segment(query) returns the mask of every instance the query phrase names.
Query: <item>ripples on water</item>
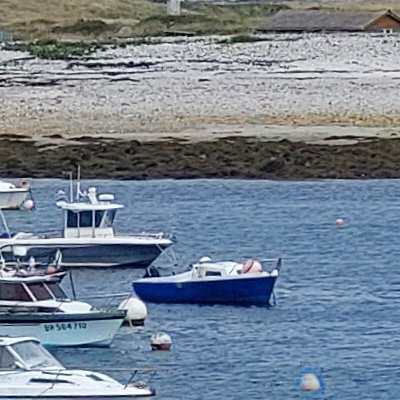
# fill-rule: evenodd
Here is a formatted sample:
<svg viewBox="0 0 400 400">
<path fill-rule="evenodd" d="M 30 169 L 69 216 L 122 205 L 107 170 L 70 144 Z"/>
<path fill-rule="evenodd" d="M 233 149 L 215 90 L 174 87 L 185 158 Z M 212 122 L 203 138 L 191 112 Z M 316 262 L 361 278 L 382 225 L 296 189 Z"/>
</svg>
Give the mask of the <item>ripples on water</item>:
<svg viewBox="0 0 400 400">
<path fill-rule="evenodd" d="M 148 366 L 158 369 L 154 380 L 160 400 L 224 399 L 301 399 L 296 380 L 303 366 L 311 366 L 321 370 L 326 386 L 324 398 L 353 399 L 395 399 L 399 390 L 398 377 L 399 340 L 397 334 L 400 321 L 398 309 L 400 282 L 397 272 L 400 253 L 398 242 L 400 184 L 396 181 L 324 181 L 310 182 L 228 181 L 164 181 L 145 182 L 96 181 L 99 190 L 115 192 L 117 200 L 128 206 L 116 217 L 120 228 L 127 231 L 162 230 L 176 233 L 178 240 L 176 251 L 182 264 L 186 264 L 204 255 L 220 258 L 283 256 L 284 264 L 276 289 L 277 306 L 269 309 L 220 306 L 168 305 L 148 304 L 149 316 L 144 327 L 132 330 L 125 328 L 119 333 L 110 349 L 59 349 L 54 352 L 66 365 L 100 369 Z M 32 214 L 7 212 L 11 228 L 29 230 L 35 223 L 41 230 L 58 228 L 59 211 L 55 209 L 53 193 L 66 182 L 50 180 L 33 181 L 38 209 Z M 80 294 L 128 291 L 132 280 L 142 272 L 129 270 L 77 270 L 74 277 Z M 173 350 L 168 353 L 150 352 L 149 337 L 154 331 L 167 331 L 173 338 Z M 343 228 L 336 228 L 335 221 L 340 216 L 347 222 Z M 114 372 L 114 377 L 126 379 L 130 374 Z"/>
</svg>

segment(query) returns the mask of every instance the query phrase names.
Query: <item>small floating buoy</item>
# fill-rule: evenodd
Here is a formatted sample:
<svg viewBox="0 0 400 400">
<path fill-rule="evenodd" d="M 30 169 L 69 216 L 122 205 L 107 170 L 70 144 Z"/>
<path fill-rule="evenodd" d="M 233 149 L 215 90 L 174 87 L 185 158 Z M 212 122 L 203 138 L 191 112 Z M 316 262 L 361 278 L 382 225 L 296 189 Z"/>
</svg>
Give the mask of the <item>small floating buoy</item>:
<svg viewBox="0 0 400 400">
<path fill-rule="evenodd" d="M 131 297 L 122 301 L 117 309 L 121 310 L 126 310 L 127 312 L 125 318 L 125 322 L 129 323 L 131 326 L 135 326 L 144 325 L 144 321 L 147 316 L 147 308 L 144 302 L 137 298 Z"/>
<path fill-rule="evenodd" d="M 23 209 L 28 210 L 32 210 L 34 208 L 34 204 L 33 200 L 29 199 L 28 199 L 23 202 Z"/>
<path fill-rule="evenodd" d="M 171 338 L 168 334 L 162 332 L 158 332 L 160 333 L 153 334 L 150 339 L 151 348 L 153 351 L 160 350 L 165 351 L 169 351 L 171 347 L 172 343 L 172 339 Z"/>
<path fill-rule="evenodd" d="M 336 226 L 340 226 L 344 225 L 344 220 L 343 218 L 339 218 L 337 219 L 336 220 Z"/>
<path fill-rule="evenodd" d="M 319 380 L 316 374 L 312 373 L 307 373 L 302 376 L 301 380 L 300 387 L 302 391 L 313 392 L 319 391 L 321 389 L 321 385 Z"/>
</svg>

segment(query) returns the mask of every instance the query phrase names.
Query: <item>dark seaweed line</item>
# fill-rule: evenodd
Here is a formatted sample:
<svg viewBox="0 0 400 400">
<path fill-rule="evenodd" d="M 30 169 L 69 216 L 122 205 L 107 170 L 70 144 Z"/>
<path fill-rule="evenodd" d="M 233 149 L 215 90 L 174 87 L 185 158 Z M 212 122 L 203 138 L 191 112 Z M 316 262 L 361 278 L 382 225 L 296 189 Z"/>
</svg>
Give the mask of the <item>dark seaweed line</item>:
<svg viewBox="0 0 400 400">
<path fill-rule="evenodd" d="M 77 164 L 81 164 L 89 178 L 134 179 L 149 179 L 172 178 L 180 179 L 211 178 L 277 179 L 286 180 L 340 178 L 346 179 L 359 178 L 400 178 L 400 139 L 369 139 L 353 145 L 340 146 L 336 145 L 308 144 L 284 140 L 272 142 L 262 141 L 255 138 L 234 137 L 218 140 L 192 143 L 172 140 L 148 142 L 113 140 L 103 140 L 99 138 L 87 138 L 79 144 L 59 146 L 55 140 L 54 145 L 27 145 L 27 140 L 17 140 L 3 139 L 0 148 L 0 174 L 5 177 L 16 177 L 59 178 L 64 177 L 64 171 L 72 170 Z"/>
</svg>

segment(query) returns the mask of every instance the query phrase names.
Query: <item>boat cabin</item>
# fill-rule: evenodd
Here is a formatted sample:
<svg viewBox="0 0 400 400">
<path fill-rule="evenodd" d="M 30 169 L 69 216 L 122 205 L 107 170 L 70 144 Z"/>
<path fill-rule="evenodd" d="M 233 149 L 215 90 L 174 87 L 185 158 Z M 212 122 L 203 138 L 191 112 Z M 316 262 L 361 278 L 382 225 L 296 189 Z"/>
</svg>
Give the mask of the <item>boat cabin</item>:
<svg viewBox="0 0 400 400">
<path fill-rule="evenodd" d="M 1 303 L 16 302 L 31 303 L 40 301 L 51 300 L 59 301 L 60 300 L 68 300 L 67 296 L 60 286 L 58 282 L 54 280 L 47 280 L 31 278 L 32 279 L 26 278 L 7 278 L 3 279 L 0 279 L 0 307 Z"/>
<path fill-rule="evenodd" d="M 0 337 L 0 373 L 3 371 L 9 371 L 15 369 L 21 369 L 27 371 L 37 369 L 55 369 L 60 370 L 65 368 L 40 344 L 40 341 L 36 339 L 27 337 L 19 337 L 15 338 L 11 337 Z"/>
<path fill-rule="evenodd" d="M 124 206 L 120 204 L 112 203 L 114 196 L 110 194 L 105 194 L 97 196 L 96 188 L 89 188 L 88 193 L 84 196 L 90 201 L 86 202 L 79 201 L 73 202 L 59 201 L 56 205 L 64 211 L 63 237 L 68 238 L 75 238 L 90 237 L 97 238 L 114 237 L 114 231 L 113 224 L 117 210 L 122 209 Z"/>
<path fill-rule="evenodd" d="M 242 268 L 243 264 L 234 262 L 226 261 L 228 262 L 211 263 L 213 262 L 207 263 L 199 263 L 193 265 L 192 274 L 193 278 L 219 277 L 235 275 L 239 274 Z"/>
</svg>

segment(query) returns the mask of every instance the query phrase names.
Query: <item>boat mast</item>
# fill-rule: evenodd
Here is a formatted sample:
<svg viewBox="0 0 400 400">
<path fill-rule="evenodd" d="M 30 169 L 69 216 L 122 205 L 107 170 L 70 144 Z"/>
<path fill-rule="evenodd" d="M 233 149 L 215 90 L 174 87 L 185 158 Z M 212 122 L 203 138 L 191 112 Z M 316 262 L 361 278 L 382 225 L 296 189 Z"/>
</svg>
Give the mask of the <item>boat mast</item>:
<svg viewBox="0 0 400 400">
<path fill-rule="evenodd" d="M 81 175 L 80 164 L 78 164 L 77 171 L 77 186 L 76 197 L 76 201 L 79 201 L 79 198 L 81 194 L 80 187 L 80 179 Z"/>
<path fill-rule="evenodd" d="M 73 202 L 73 174 L 72 172 L 69 172 L 70 184 L 70 202 Z"/>
</svg>

